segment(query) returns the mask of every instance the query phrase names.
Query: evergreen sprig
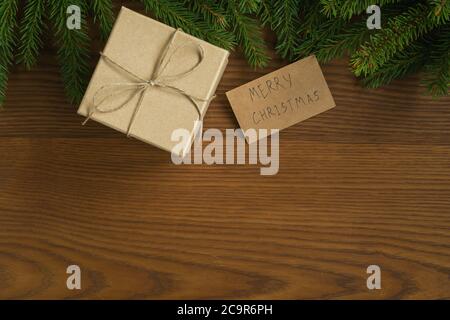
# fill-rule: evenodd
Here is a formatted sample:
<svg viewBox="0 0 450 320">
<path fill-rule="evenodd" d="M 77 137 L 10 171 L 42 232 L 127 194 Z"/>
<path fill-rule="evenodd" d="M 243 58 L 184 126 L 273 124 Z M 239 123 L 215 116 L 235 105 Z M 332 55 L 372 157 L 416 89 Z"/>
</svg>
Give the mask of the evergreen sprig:
<svg viewBox="0 0 450 320">
<path fill-rule="evenodd" d="M 334 59 L 339 58 L 348 53 L 353 52 L 359 48 L 361 44 L 365 42 L 374 31 L 368 29 L 365 21 L 358 21 L 358 22 L 346 24 L 345 27 L 341 27 L 340 32 L 335 32 L 328 37 L 325 37 L 316 50 L 315 53 L 319 61 L 328 62 Z"/>
<path fill-rule="evenodd" d="M 369 87 L 377 87 L 414 72 L 425 71 L 424 84 L 433 96 L 447 95 L 449 91 L 450 0 L 379 0 L 375 3 L 382 7 L 382 30 L 368 30 L 366 8 L 374 3 L 370 0 L 135 0 L 142 3 L 144 9 L 163 22 L 226 49 L 232 50 L 239 44 L 251 67 L 265 67 L 270 59 L 262 31 L 262 26 L 272 29 L 277 37 L 276 49 L 279 55 L 290 60 L 295 60 L 314 53 L 320 61 L 327 62 L 347 54 L 351 56 L 350 65 L 354 73 Z M 0 107 L 4 101 L 9 69 L 14 60 L 14 51 L 17 47 L 16 60 L 28 69 L 35 65 L 43 45 L 42 39 L 48 22 L 52 25 L 64 84 L 70 101 L 77 103 L 81 101 L 90 73 L 90 41 L 87 22 L 89 14 L 98 27 L 103 40 L 107 38 L 112 28 L 114 17 L 112 0 L 26 0 L 21 21 L 17 20 L 19 0 L 1 0 L 0 5 Z M 78 5 L 82 10 L 82 30 L 69 30 L 66 26 L 68 15 L 66 10 L 69 5 Z"/>
<path fill-rule="evenodd" d="M 366 11 L 369 6 L 373 5 L 377 5 L 381 7 L 391 4 L 399 3 L 407 0 L 376 0 L 378 1 L 368 0 L 351 1 L 345 0 L 319 0 L 322 5 L 322 12 L 329 17 L 339 17 L 344 19 L 349 20 L 353 17 L 362 13 Z"/>
<path fill-rule="evenodd" d="M 227 13 L 230 18 L 231 24 L 233 27 L 233 32 L 242 48 L 244 54 L 252 67 L 266 67 L 270 59 L 270 58 L 267 54 L 267 48 L 262 33 L 262 29 L 258 22 L 255 18 L 240 10 L 244 5 L 237 0 L 229 0 L 221 2 L 227 9 Z M 245 11 L 257 10 L 253 7 L 246 3 L 245 7 L 247 8 Z"/>
<path fill-rule="evenodd" d="M 422 42 L 415 43 L 409 46 L 408 50 L 402 51 L 396 54 L 395 56 L 376 71 L 365 77 L 363 80 L 364 85 L 369 88 L 377 88 L 381 86 L 389 84 L 392 80 L 400 78 L 420 70 L 424 64 L 427 57 L 428 48 L 425 42 L 421 41 Z"/>
<path fill-rule="evenodd" d="M 232 49 L 234 46 L 234 38 L 231 33 L 224 29 L 214 28 L 204 20 L 199 17 L 196 13 L 188 10 L 181 1 L 173 0 L 142 0 L 142 1 L 147 12 L 153 13 L 156 17 L 165 23 L 172 26 L 181 28 L 186 32 L 198 37 L 206 40 L 211 43 L 227 49 Z"/>
<path fill-rule="evenodd" d="M 259 10 L 259 6 L 260 6 L 262 0 L 238 0 L 237 3 L 239 11 L 245 13 L 255 13 Z"/>
<path fill-rule="evenodd" d="M 258 10 L 257 14 L 262 24 L 262 26 L 268 26 L 270 27 L 272 22 L 274 18 L 272 13 L 273 7 L 273 0 L 261 0 L 261 3 Z"/>
<path fill-rule="evenodd" d="M 282 58 L 292 59 L 295 55 L 294 49 L 299 45 L 300 41 L 299 33 L 300 25 L 300 21 L 299 17 L 300 11 L 300 1 L 296 0 L 274 0 L 271 7 L 273 17 L 272 17 L 270 26 L 277 33 L 277 44 L 276 49 Z"/>
<path fill-rule="evenodd" d="M 0 5 L 0 107 L 3 107 L 4 100 L 8 78 L 8 70 L 13 61 L 13 54 L 15 38 L 14 30 L 17 22 L 16 18 L 18 7 L 18 0 L 4 0 Z"/>
<path fill-rule="evenodd" d="M 26 4 L 23 18 L 21 22 L 20 31 L 20 44 L 18 58 L 18 62 L 24 64 L 27 69 L 31 69 L 36 63 L 39 52 L 43 45 L 42 38 L 44 26 L 44 18 L 45 0 L 29 0 Z"/>
<path fill-rule="evenodd" d="M 363 80 L 364 84 L 369 87 L 377 87 L 387 84 L 393 80 L 418 71 L 426 70 L 426 78 L 424 82 L 433 96 L 448 95 L 449 91 L 448 73 L 449 53 L 447 31 L 450 21 L 450 0 L 380 0 L 375 3 L 381 7 L 382 23 L 382 30 L 369 30 L 366 25 L 367 18 L 366 9 L 375 2 L 368 0 L 296 0 L 296 4 L 300 4 L 299 24 L 298 31 L 299 39 L 289 44 L 284 39 L 286 33 L 292 30 L 279 13 L 287 14 L 281 8 L 287 5 L 286 1 L 281 3 L 274 0 L 264 0 L 258 13 L 263 23 L 272 27 L 278 38 L 277 50 L 279 54 L 293 60 L 312 54 L 316 55 L 319 61 L 327 62 L 347 54 L 351 56 L 350 65 L 354 73 Z M 441 37 L 431 37 L 432 34 L 441 34 Z M 278 45 L 281 41 L 286 43 L 285 47 Z M 274 21 L 278 22 L 278 28 L 274 28 Z M 285 52 L 294 52 L 287 56 Z M 290 13 L 297 13 L 295 8 Z"/>
<path fill-rule="evenodd" d="M 320 25 L 328 20 L 326 16 L 321 13 L 322 6 L 319 1 L 315 0 L 305 0 L 301 3 L 303 4 L 301 8 L 300 17 L 301 21 L 300 30 L 301 37 L 302 39 L 309 36 L 314 36 L 316 30 Z"/>
<path fill-rule="evenodd" d="M 450 19 L 450 1 L 448 0 L 427 0 L 429 6 L 433 9 L 429 12 L 428 16 L 430 19 L 434 19 L 442 21 L 449 21 Z"/>
<path fill-rule="evenodd" d="M 420 37 L 429 32 L 445 20 L 436 18 L 428 19 L 428 15 L 423 12 L 429 12 L 429 7 L 419 3 L 416 6 L 412 7 L 406 12 L 391 19 L 388 23 L 386 27 L 380 30 L 367 42 L 360 47 L 354 54 L 351 59 L 351 65 L 356 76 L 362 75 L 366 76 L 379 69 L 384 64 L 390 60 L 396 53 L 402 50 Z"/>
<path fill-rule="evenodd" d="M 107 39 L 112 29 L 114 19 L 114 15 L 111 0 L 90 0 L 89 2 L 93 11 L 94 15 L 94 21 L 98 21 L 99 25 L 100 32 L 102 39 Z"/>
<path fill-rule="evenodd" d="M 61 72 L 67 95 L 69 99 L 72 103 L 76 103 L 80 102 L 84 94 L 87 84 L 90 71 L 89 63 L 90 59 L 90 40 L 87 31 L 85 15 L 82 13 L 87 11 L 87 4 L 82 0 L 49 0 L 50 6 L 50 17 L 53 22 L 54 30 L 58 46 L 58 56 L 61 67 Z M 74 29 L 72 30 L 67 27 L 67 8 L 72 5 L 76 5 L 81 8 L 82 18 L 82 24 L 81 29 Z"/>
<path fill-rule="evenodd" d="M 218 3 L 206 0 L 185 0 L 184 3 L 188 8 L 197 13 L 203 16 L 204 20 L 205 20 L 214 28 L 218 28 L 227 29 L 229 26 L 229 18 L 226 13 L 223 7 Z"/>
<path fill-rule="evenodd" d="M 424 82 L 432 96 L 440 96 L 448 94 L 450 83 L 450 25 L 447 25 L 440 29 L 439 29 L 433 37 L 427 44 L 430 49 L 431 53 L 425 63 L 425 70 L 426 74 Z"/>
<path fill-rule="evenodd" d="M 328 19 L 319 12 L 320 4 L 317 2 L 311 6 L 316 9 L 315 14 L 308 14 L 308 10 L 304 9 L 303 15 L 305 18 L 304 24 L 300 27 L 300 32 L 302 39 L 301 43 L 295 48 L 295 53 L 300 57 L 304 57 L 315 53 L 324 46 L 327 41 L 337 35 L 347 26 L 347 22 L 341 19 Z"/>
</svg>

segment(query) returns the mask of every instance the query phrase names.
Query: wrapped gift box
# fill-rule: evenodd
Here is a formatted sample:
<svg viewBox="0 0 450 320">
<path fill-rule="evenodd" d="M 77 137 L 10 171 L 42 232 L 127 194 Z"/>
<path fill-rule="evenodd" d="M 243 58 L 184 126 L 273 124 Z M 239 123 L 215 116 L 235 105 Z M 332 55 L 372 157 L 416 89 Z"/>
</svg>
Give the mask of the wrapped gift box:
<svg viewBox="0 0 450 320">
<path fill-rule="evenodd" d="M 107 44 L 103 52 L 78 111 L 79 114 L 162 149 L 171 152 L 174 146 L 179 145 L 181 141 L 172 141 L 171 136 L 175 129 L 187 129 L 190 133 L 190 138 L 177 155 L 184 156 L 190 149 L 197 130 L 201 127 L 197 120 L 201 120 L 206 112 L 227 64 L 229 52 L 185 33 L 128 9 L 122 7 Z"/>
</svg>

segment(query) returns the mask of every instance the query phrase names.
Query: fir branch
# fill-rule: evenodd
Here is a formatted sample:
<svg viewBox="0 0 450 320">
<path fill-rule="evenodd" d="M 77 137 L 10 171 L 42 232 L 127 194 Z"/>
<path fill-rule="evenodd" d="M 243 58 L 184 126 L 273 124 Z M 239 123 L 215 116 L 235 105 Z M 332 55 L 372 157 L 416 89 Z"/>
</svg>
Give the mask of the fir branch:
<svg viewBox="0 0 450 320">
<path fill-rule="evenodd" d="M 8 78 L 8 71 L 13 59 L 13 50 L 15 38 L 14 31 L 17 22 L 16 18 L 18 7 L 18 0 L 3 0 L 0 6 L 0 108 L 2 108 L 4 102 Z"/>
<path fill-rule="evenodd" d="M 86 19 L 83 13 L 86 12 L 87 6 L 83 0 L 49 0 L 50 6 L 50 16 L 54 24 L 55 34 L 57 39 L 58 49 L 58 55 L 65 89 L 69 99 L 73 103 L 79 103 L 83 97 L 87 84 L 87 80 L 90 72 L 89 61 L 89 37 L 87 33 Z M 75 29 L 71 30 L 67 27 L 66 22 L 68 17 L 67 12 L 67 8 L 71 5 L 76 5 L 80 7 L 82 15 L 82 25 L 80 30 Z"/>
<path fill-rule="evenodd" d="M 427 87 L 429 93 L 433 96 L 443 96 L 449 94 L 450 78 L 450 24 L 447 25 L 435 31 L 435 35 L 429 43 L 428 46 L 431 52 L 425 64 L 425 69 L 426 73 L 424 83 Z"/>
<path fill-rule="evenodd" d="M 378 1 L 368 0 L 349 1 L 347 0 L 319 0 L 322 5 L 322 11 L 328 18 L 334 17 L 338 17 L 349 20 L 353 17 L 362 13 L 366 11 L 368 7 L 375 4 L 381 7 L 389 4 L 393 4 L 401 2 L 406 0 L 376 0 Z"/>
<path fill-rule="evenodd" d="M 388 22 L 387 26 L 382 29 L 367 42 L 360 47 L 352 56 L 350 63 L 356 76 L 367 75 L 378 70 L 382 65 L 386 63 L 398 52 L 403 50 L 413 42 L 443 22 L 439 19 L 428 19 L 429 7 L 419 3 L 419 4 L 411 8 L 405 13 L 397 16 L 393 18 Z"/>
<path fill-rule="evenodd" d="M 371 88 L 377 88 L 389 84 L 392 80 L 403 77 L 407 75 L 418 71 L 422 68 L 427 57 L 427 45 L 423 42 L 419 42 L 409 46 L 407 50 L 397 53 L 395 57 L 390 60 L 375 72 L 364 78 L 363 81 L 364 86 Z"/>
<path fill-rule="evenodd" d="M 249 14 L 250 13 L 256 13 L 259 9 L 260 3 L 261 5 L 261 0 L 238 0 L 237 2 L 239 11 L 243 13 Z"/>
<path fill-rule="evenodd" d="M 102 39 L 107 39 L 112 29 L 114 18 L 114 14 L 112 8 L 112 0 L 89 0 L 90 4 L 94 14 L 94 21 L 99 23 L 100 33 Z"/>
<path fill-rule="evenodd" d="M 270 59 L 267 54 L 267 50 L 264 39 L 263 40 L 262 30 L 257 20 L 241 12 L 238 5 L 237 0 L 222 1 L 226 5 L 231 24 L 233 27 L 233 32 L 235 35 L 241 46 L 245 56 L 252 67 L 265 67 Z"/>
<path fill-rule="evenodd" d="M 272 9 L 273 15 L 271 24 L 272 28 L 277 34 L 277 44 L 276 49 L 282 58 L 287 58 L 291 61 L 294 57 L 294 49 L 299 45 L 299 33 L 300 25 L 299 21 L 300 1 L 296 0 L 276 0 L 273 2 Z"/>
<path fill-rule="evenodd" d="M 322 12 L 328 17 L 336 17 L 338 14 L 338 10 L 340 3 L 340 1 L 338 0 L 320 0 L 320 2 L 322 5 Z"/>
<path fill-rule="evenodd" d="M 261 0 L 261 4 L 257 13 L 257 14 L 261 21 L 262 25 L 263 26 L 267 26 L 271 27 L 273 20 L 272 13 L 273 5 L 273 1 L 275 0 Z"/>
<path fill-rule="evenodd" d="M 330 22 L 325 15 L 321 14 L 320 10 L 322 5 L 316 0 L 305 0 L 302 6 L 300 14 L 301 24 L 299 32 L 302 36 L 306 38 L 310 38 L 314 37 L 317 29 L 321 27 L 323 23 Z"/>
<path fill-rule="evenodd" d="M 334 33 L 327 37 L 320 43 L 319 47 L 315 53 L 318 60 L 325 63 L 337 58 L 339 58 L 348 53 L 354 52 L 363 43 L 374 33 L 374 30 L 369 30 L 366 25 L 366 21 L 359 21 L 354 23 L 346 25 L 342 28 L 340 32 Z"/>
<path fill-rule="evenodd" d="M 24 16 L 21 22 L 20 33 L 20 44 L 18 58 L 18 62 L 23 63 L 27 69 L 31 69 L 36 63 L 39 52 L 43 45 L 42 41 L 42 37 L 44 25 L 44 18 L 45 0 L 29 0 L 26 5 Z"/>
<path fill-rule="evenodd" d="M 181 28 L 186 32 L 191 34 L 196 37 L 203 39 L 211 43 L 226 49 L 231 50 L 235 44 L 235 40 L 232 34 L 226 30 L 211 28 L 209 24 L 201 19 L 194 13 L 188 10 L 184 7 L 182 2 L 171 0 L 141 0 L 144 4 L 146 11 L 152 12 L 156 17 L 172 27 L 177 27 Z"/>
<path fill-rule="evenodd" d="M 264 26 L 270 27 L 277 35 L 277 50 L 280 55 L 291 59 L 297 55 L 302 56 L 315 53 L 320 61 L 328 61 L 347 53 L 352 54 L 351 65 L 356 75 L 366 77 L 363 81 L 368 87 L 377 87 L 424 67 L 426 72 L 425 81 L 430 93 L 434 95 L 448 94 L 449 82 L 449 42 L 450 0 L 379 0 L 375 3 L 383 7 L 383 30 L 368 30 L 365 25 L 365 9 L 374 3 L 370 0 L 228 0 L 140 0 L 147 11 L 151 11 L 159 20 L 174 27 L 178 27 L 195 36 L 230 50 L 239 42 L 250 65 L 260 67 L 267 65 L 269 60 L 259 21 L 255 18 L 255 14 L 260 18 Z M 86 23 L 86 17 L 89 7 L 104 39 L 109 33 L 113 22 L 112 0 L 28 0 L 25 6 L 23 19 L 20 25 L 19 61 L 29 68 L 33 66 L 42 47 L 42 38 L 45 18 L 50 8 L 50 20 L 54 26 L 61 71 L 68 97 L 73 102 L 80 101 L 85 89 L 90 71 L 89 64 L 89 38 Z M 0 106 L 4 99 L 9 68 L 12 63 L 19 0 L 0 0 Z M 70 5 L 80 5 L 83 17 L 81 30 L 69 30 L 66 25 L 67 17 L 66 9 Z"/>
<path fill-rule="evenodd" d="M 428 4 L 434 9 L 430 10 L 429 17 L 432 19 L 438 20 L 449 21 L 450 19 L 450 0 L 427 0 Z"/>
<path fill-rule="evenodd" d="M 345 20 L 339 19 L 342 23 L 335 23 L 336 28 L 331 32 L 321 34 L 321 38 L 325 39 L 318 43 L 316 52 L 315 53 L 319 61 L 328 62 L 335 58 L 339 58 L 346 54 L 352 54 L 363 44 L 367 41 L 369 41 L 371 35 L 376 34 L 379 30 L 371 30 L 367 28 L 365 16 L 358 19 L 353 19 L 352 22 L 345 23 Z M 383 10 L 383 21 L 386 21 L 402 13 L 407 7 L 403 5 L 397 5 L 393 7 L 388 7 Z"/>
<path fill-rule="evenodd" d="M 227 18 L 225 10 L 218 4 L 213 1 L 207 0 L 185 0 L 184 3 L 186 5 L 193 11 L 202 15 L 205 20 L 213 27 L 217 27 L 225 29 L 229 26 L 228 18 Z"/>
<path fill-rule="evenodd" d="M 310 16 L 306 23 L 301 30 L 301 31 L 305 36 L 300 45 L 295 49 L 295 53 L 302 57 L 310 55 L 315 53 L 323 47 L 327 42 L 329 38 L 337 37 L 342 30 L 345 30 L 348 24 L 345 20 L 339 19 L 328 19 L 323 16 L 319 14 L 320 15 Z"/>
</svg>

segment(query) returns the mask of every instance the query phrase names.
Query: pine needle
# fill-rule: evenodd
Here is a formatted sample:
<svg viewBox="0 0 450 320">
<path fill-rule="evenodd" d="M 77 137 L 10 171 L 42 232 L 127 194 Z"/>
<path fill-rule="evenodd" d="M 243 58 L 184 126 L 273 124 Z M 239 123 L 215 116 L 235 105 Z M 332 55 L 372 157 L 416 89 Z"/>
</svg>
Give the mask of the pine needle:
<svg viewBox="0 0 450 320">
<path fill-rule="evenodd" d="M 293 59 L 295 54 L 294 50 L 298 45 L 300 41 L 299 35 L 300 23 L 299 15 L 300 9 L 300 1 L 296 0 L 275 0 L 272 5 L 272 15 L 271 22 L 272 29 L 277 33 L 277 44 L 276 49 L 282 58 L 287 58 L 291 61 Z"/>
<path fill-rule="evenodd" d="M 229 32 L 223 29 L 219 29 L 211 28 L 209 24 L 203 20 L 195 13 L 188 10 L 181 1 L 171 0 L 141 0 L 143 3 L 146 10 L 153 13 L 156 17 L 172 27 L 177 27 L 181 28 L 186 32 L 194 36 L 205 40 L 220 47 L 230 50 L 234 47 L 235 43 L 233 35 Z"/>
<path fill-rule="evenodd" d="M 319 0 L 323 7 L 322 12 L 329 18 L 333 17 L 337 17 L 349 20 L 355 16 L 359 15 L 364 12 L 366 12 L 367 8 L 372 5 L 377 5 L 381 7 L 391 4 L 399 3 L 403 1 L 408 2 L 407 0 L 379 0 L 375 1 L 371 0 L 359 0 L 355 1 L 341 0 Z"/>
<path fill-rule="evenodd" d="M 431 52 L 428 58 L 425 62 L 425 77 L 423 82 L 427 87 L 429 93 L 435 97 L 449 95 L 450 77 L 450 25 L 447 25 L 437 30 L 429 42 L 428 47 Z"/>
<path fill-rule="evenodd" d="M 73 103 L 78 104 L 81 100 L 84 94 L 90 72 L 89 62 L 90 58 L 89 52 L 89 45 L 90 41 L 87 32 L 86 19 L 82 12 L 86 12 L 87 7 L 84 1 L 80 0 L 50 0 L 50 16 L 53 22 L 57 40 L 58 47 L 58 55 L 61 67 L 61 71 L 66 90 L 69 100 Z M 82 18 L 82 22 L 81 29 L 77 29 L 71 30 L 67 27 L 66 23 L 68 15 L 67 8 L 71 5 L 77 5 L 81 8 Z"/>
<path fill-rule="evenodd" d="M 112 7 L 112 0 L 89 0 L 92 9 L 94 14 L 94 21 L 99 23 L 100 33 L 103 40 L 107 39 L 112 29 L 114 18 Z"/>
<path fill-rule="evenodd" d="M 329 37 L 325 37 L 325 40 L 320 43 L 320 47 L 316 51 L 316 56 L 319 61 L 328 62 L 334 59 L 339 58 L 348 53 L 353 52 L 373 34 L 373 30 L 368 29 L 365 21 L 358 21 L 358 22 L 347 24 L 341 28 L 339 32 L 331 34 Z"/>
<path fill-rule="evenodd" d="M 261 21 L 262 25 L 263 26 L 267 26 L 271 27 L 271 26 L 273 22 L 273 16 L 272 12 L 273 8 L 273 1 L 275 0 L 261 0 L 261 4 L 257 13 L 258 16 Z"/>
<path fill-rule="evenodd" d="M 338 36 L 344 29 L 345 31 L 348 24 L 344 19 L 327 19 L 323 14 L 322 16 L 317 8 L 321 5 L 318 3 L 314 3 L 309 7 L 304 9 L 304 15 L 308 16 L 300 28 L 300 33 L 303 37 L 302 41 L 295 49 L 295 53 L 301 57 L 304 57 L 313 54 L 315 54 L 320 50 L 329 45 L 330 39 L 338 38 Z M 315 14 L 308 14 L 310 8 L 315 9 Z"/>
<path fill-rule="evenodd" d="M 347 54 L 351 55 L 351 66 L 354 72 L 368 87 L 378 87 L 412 72 L 425 69 L 424 81 L 430 94 L 437 96 L 448 94 L 449 76 L 450 0 L 380 0 L 375 3 L 371 0 L 135 0 L 143 3 L 144 8 L 162 22 L 231 51 L 238 43 L 249 64 L 254 67 L 265 67 L 270 59 L 262 31 L 262 25 L 271 28 L 277 37 L 276 49 L 280 56 L 290 60 L 315 53 L 320 61 L 327 62 Z M 61 72 L 68 98 L 75 103 L 81 101 L 90 73 L 90 41 L 86 18 L 90 13 L 99 27 L 102 38 L 106 39 L 111 31 L 114 18 L 112 0 L 26 0 L 17 40 L 16 33 L 19 0 L 0 0 L 0 107 L 4 101 L 9 69 L 13 62 L 15 45 L 19 46 L 17 60 L 30 69 L 35 63 L 43 45 L 42 41 L 47 19 L 53 26 Z M 366 8 L 374 3 L 382 7 L 382 30 L 368 30 L 365 25 L 367 19 Z M 82 30 L 69 30 L 66 25 L 68 16 L 67 9 L 71 5 L 77 5 L 81 8 L 82 20 Z M 420 54 L 418 48 L 424 49 Z"/>
<path fill-rule="evenodd" d="M 255 13 L 259 10 L 259 6 L 260 6 L 262 0 L 239 0 L 237 3 L 239 11 L 247 14 Z"/>
<path fill-rule="evenodd" d="M 255 68 L 268 66 L 267 65 L 270 59 L 267 53 L 267 49 L 263 37 L 261 27 L 256 19 L 245 14 L 240 11 L 238 3 L 234 0 L 224 1 L 226 3 L 227 9 L 233 28 L 233 33 L 235 34 L 238 41 L 241 46 L 245 56 L 250 65 Z"/>
<path fill-rule="evenodd" d="M 397 16 L 393 18 L 388 22 L 387 26 L 383 28 L 368 41 L 357 50 L 353 55 L 351 59 L 351 65 L 356 76 L 368 75 L 378 70 L 382 65 L 386 63 L 397 53 L 403 50 L 420 37 L 427 33 L 444 21 L 437 19 L 428 19 L 427 14 L 430 8 L 420 3 L 411 8 L 405 13 Z"/>
<path fill-rule="evenodd" d="M 20 44 L 18 58 L 18 62 L 24 64 L 27 69 L 31 69 L 36 63 L 39 52 L 43 47 L 42 37 L 44 26 L 44 20 L 45 0 L 29 0 L 26 4 L 23 18 L 21 22 L 20 31 Z"/>
<path fill-rule="evenodd" d="M 219 4 L 209 0 L 185 0 L 184 3 L 188 8 L 197 13 L 203 16 L 203 19 L 209 23 L 213 27 L 225 29 L 229 27 L 229 23 L 228 18 L 225 11 Z"/>
<path fill-rule="evenodd" d="M 15 39 L 14 32 L 16 25 L 16 18 L 18 7 L 18 0 L 3 0 L 0 6 L 0 108 L 3 106 L 7 84 L 8 78 L 8 70 L 10 65 L 12 64 L 14 43 Z"/>
<path fill-rule="evenodd" d="M 395 79 L 401 78 L 418 71 L 422 68 L 424 63 L 427 58 L 427 46 L 423 41 L 421 42 L 415 43 L 409 46 L 407 50 L 398 53 L 387 63 L 382 66 L 378 71 L 366 76 L 363 80 L 364 85 L 369 88 L 377 88 L 388 84 Z"/>
</svg>

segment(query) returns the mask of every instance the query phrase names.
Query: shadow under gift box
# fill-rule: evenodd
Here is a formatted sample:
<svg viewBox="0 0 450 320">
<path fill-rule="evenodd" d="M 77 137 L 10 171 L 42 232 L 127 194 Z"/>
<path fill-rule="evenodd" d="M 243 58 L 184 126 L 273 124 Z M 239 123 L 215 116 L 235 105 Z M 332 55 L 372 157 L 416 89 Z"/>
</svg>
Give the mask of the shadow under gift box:
<svg viewBox="0 0 450 320">
<path fill-rule="evenodd" d="M 101 57 L 77 113 L 86 117 L 91 113 L 89 118 L 121 132 L 167 151 L 171 152 L 175 145 L 179 146 L 181 141 L 172 141 L 171 136 L 176 129 L 187 129 L 190 133 L 190 139 L 186 141 L 179 156 L 184 157 L 189 151 L 196 133 L 200 126 L 196 125 L 196 120 L 200 120 L 195 105 L 184 95 L 173 90 L 156 86 L 148 88 L 134 118 L 133 115 L 139 103 L 141 94 L 136 94 L 138 87 L 131 84 L 140 82 L 105 59 Z M 120 66 L 143 79 L 150 80 L 161 56 L 173 35 L 173 43 L 169 48 L 168 57 L 174 49 L 175 52 L 163 72 L 165 77 L 184 73 L 198 63 L 198 67 L 188 75 L 171 80 L 170 84 L 192 96 L 206 98 L 213 96 L 228 62 L 229 52 L 185 33 L 177 31 L 173 28 L 123 7 L 122 7 L 103 53 Z M 107 109 L 116 110 L 109 112 L 95 112 L 94 97 L 96 102 L 101 101 L 102 105 L 111 104 Z M 210 101 L 197 101 L 197 105 L 203 119 Z M 204 50 L 203 60 L 199 62 L 198 45 Z"/>
</svg>

